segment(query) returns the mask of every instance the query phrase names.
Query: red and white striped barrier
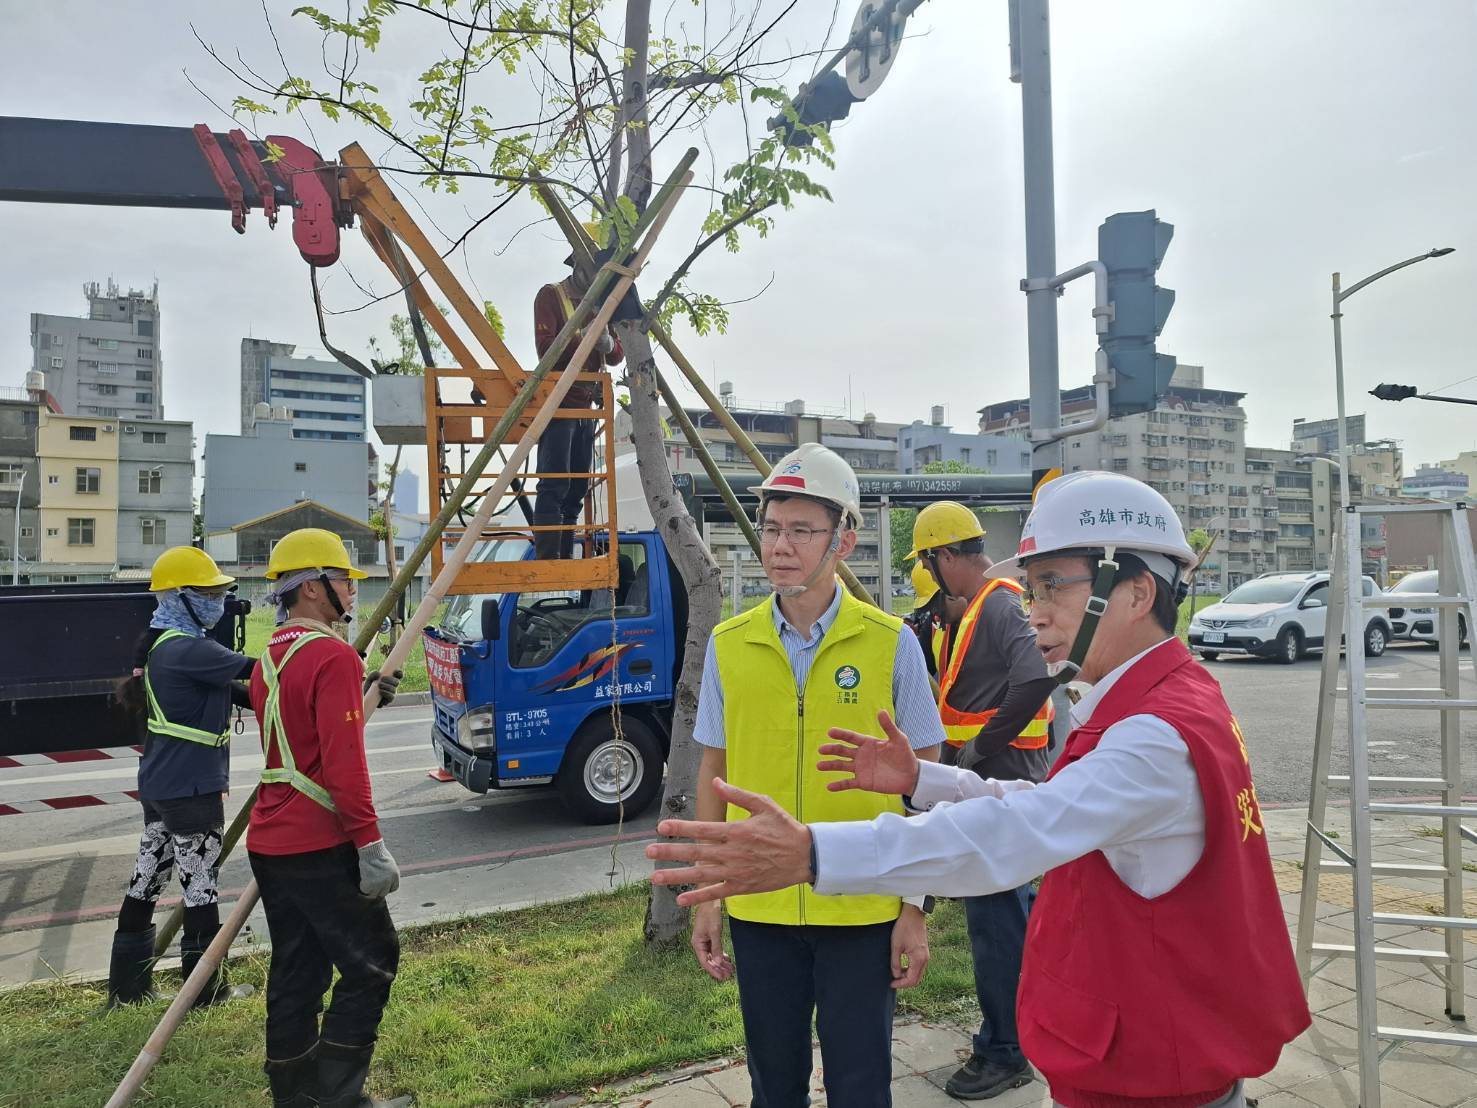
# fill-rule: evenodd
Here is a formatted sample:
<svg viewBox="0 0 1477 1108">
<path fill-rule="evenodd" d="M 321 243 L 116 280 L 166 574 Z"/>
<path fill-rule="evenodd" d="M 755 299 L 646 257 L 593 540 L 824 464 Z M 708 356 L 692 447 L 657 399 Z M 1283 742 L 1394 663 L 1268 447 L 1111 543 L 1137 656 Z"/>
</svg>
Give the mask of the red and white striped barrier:
<svg viewBox="0 0 1477 1108">
<path fill-rule="evenodd" d="M 129 791 L 87 794 L 41 799 L 0 802 L 0 816 L 17 815 L 66 810 L 125 803 L 132 804 L 138 801 L 138 790 Z"/>
<path fill-rule="evenodd" d="M 115 748 L 63 751 L 41 754 L 25 754 L 9 756 L 0 756 L 0 769 L 44 766 L 119 759 L 136 760 L 142 753 L 142 746 L 128 746 Z"/>
</svg>

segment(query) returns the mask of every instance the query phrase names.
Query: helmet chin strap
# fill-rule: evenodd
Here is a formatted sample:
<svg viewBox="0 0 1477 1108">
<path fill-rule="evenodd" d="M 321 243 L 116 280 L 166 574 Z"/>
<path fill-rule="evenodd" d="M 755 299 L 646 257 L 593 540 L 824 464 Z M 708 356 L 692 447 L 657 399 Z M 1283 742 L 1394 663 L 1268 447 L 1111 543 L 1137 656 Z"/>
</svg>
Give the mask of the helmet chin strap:
<svg viewBox="0 0 1477 1108">
<path fill-rule="evenodd" d="M 1092 592 L 1086 603 L 1083 618 L 1078 630 L 1068 660 L 1047 664 L 1048 673 L 1058 684 L 1065 685 L 1077 679 L 1089 650 L 1101 617 L 1105 614 L 1120 566 L 1115 559 L 1116 547 L 1105 547 L 1098 564 Z"/>
<path fill-rule="evenodd" d="M 847 522 L 847 514 L 843 511 L 841 519 L 837 527 L 833 528 L 830 541 L 817 566 L 801 583 L 794 585 L 776 585 L 770 581 L 771 593 L 780 598 L 794 598 L 803 594 L 820 580 L 830 557 L 838 552 L 843 528 Z M 758 518 L 761 529 L 764 522 L 764 505 L 761 501 Z"/>
<path fill-rule="evenodd" d="M 340 622 L 347 624 L 351 622 L 353 618 L 352 614 L 347 613 L 339 598 L 337 593 L 333 586 L 332 581 L 326 573 L 320 573 L 319 579 L 331 604 L 338 616 Z"/>
</svg>

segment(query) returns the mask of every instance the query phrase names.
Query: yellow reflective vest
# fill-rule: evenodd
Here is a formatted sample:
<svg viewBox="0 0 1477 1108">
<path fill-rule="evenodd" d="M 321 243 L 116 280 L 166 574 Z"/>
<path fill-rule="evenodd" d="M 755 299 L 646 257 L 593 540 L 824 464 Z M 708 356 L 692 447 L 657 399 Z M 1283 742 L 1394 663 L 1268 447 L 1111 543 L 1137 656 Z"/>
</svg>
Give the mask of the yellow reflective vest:
<svg viewBox="0 0 1477 1108">
<path fill-rule="evenodd" d="M 843 590 L 837 618 L 820 642 L 803 691 L 796 688 L 793 672 L 774 622 L 774 598 L 719 625 L 714 632 L 715 653 L 724 695 L 727 780 L 737 787 L 767 795 L 798 820 L 810 823 L 871 819 L 884 812 L 904 813 L 901 799 L 857 790 L 830 792 L 824 786 L 837 775 L 816 770 L 820 746 L 828 741 L 826 730 L 837 726 L 876 735 L 878 710 L 893 712 L 893 669 L 902 621 L 859 601 Z M 896 920 L 902 900 L 886 896 L 820 896 L 805 884 L 776 892 L 727 898 L 728 912 L 735 918 L 753 922 L 793 925 L 864 925 Z M 730 805 L 728 820 L 747 818 L 748 812 Z"/>
</svg>

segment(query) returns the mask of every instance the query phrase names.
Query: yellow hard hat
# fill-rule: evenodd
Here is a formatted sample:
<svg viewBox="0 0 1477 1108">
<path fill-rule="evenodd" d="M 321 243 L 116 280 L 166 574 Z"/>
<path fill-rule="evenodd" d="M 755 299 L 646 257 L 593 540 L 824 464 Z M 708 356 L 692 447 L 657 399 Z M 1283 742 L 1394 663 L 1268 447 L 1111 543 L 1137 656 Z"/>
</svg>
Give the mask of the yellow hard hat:
<svg viewBox="0 0 1477 1108">
<path fill-rule="evenodd" d="M 953 501 L 940 501 L 929 505 L 920 511 L 915 520 L 912 537 L 913 548 L 906 557 L 915 558 L 925 551 L 983 537 L 986 533 L 975 513 L 963 505 Z"/>
<path fill-rule="evenodd" d="M 582 227 L 584 231 L 597 248 L 603 248 L 605 235 L 602 223 L 598 221 L 582 221 Z"/>
<path fill-rule="evenodd" d="M 155 561 L 151 571 L 150 590 L 156 592 L 187 587 L 204 588 L 223 587 L 234 582 L 235 578 L 222 573 L 216 563 L 204 550 L 190 546 L 178 546 L 167 549 Z"/>
<path fill-rule="evenodd" d="M 334 568 L 346 571 L 352 579 L 365 579 L 366 573 L 354 567 L 342 539 L 332 532 L 318 528 L 302 528 L 289 533 L 278 541 L 271 552 L 265 578 L 274 580 L 283 574 L 298 570 L 317 568 L 323 569 Z"/>
<path fill-rule="evenodd" d="M 910 574 L 915 594 L 914 610 L 916 611 L 926 606 L 939 591 L 939 586 L 933 575 L 921 561 L 916 561 Z"/>
</svg>

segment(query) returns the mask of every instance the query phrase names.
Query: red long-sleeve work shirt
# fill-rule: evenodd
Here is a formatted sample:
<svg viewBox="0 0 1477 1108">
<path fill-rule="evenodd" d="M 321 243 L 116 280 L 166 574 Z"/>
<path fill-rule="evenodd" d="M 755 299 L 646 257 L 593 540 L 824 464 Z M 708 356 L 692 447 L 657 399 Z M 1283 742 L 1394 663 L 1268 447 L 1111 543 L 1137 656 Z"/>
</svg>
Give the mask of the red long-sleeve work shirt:
<svg viewBox="0 0 1477 1108">
<path fill-rule="evenodd" d="M 364 743 L 363 694 L 363 664 L 351 645 L 335 637 L 323 637 L 303 645 L 280 672 L 280 715 L 297 769 L 327 790 L 337 809 L 334 813 L 287 783 L 263 784 L 251 815 L 247 838 L 248 851 L 271 855 L 297 854 L 327 849 L 348 841 L 360 848 L 381 838 L 372 796 Z M 293 641 L 310 631 L 299 624 L 278 629 L 266 648 L 278 663 Z M 259 661 L 249 683 L 252 707 L 265 734 L 264 710 L 267 692 Z M 274 746 L 265 759 L 268 769 L 282 766 L 280 753 Z"/>
<path fill-rule="evenodd" d="M 541 287 L 534 301 L 535 350 L 541 359 L 568 319 L 555 284 L 548 284 Z M 605 366 L 613 366 L 623 361 L 624 355 L 620 342 L 611 330 L 614 345 L 611 351 L 603 356 L 597 351 L 592 351 L 583 367 L 583 372 L 601 372 Z M 599 399 L 599 387 L 592 383 L 576 382 L 566 396 L 564 406 L 587 407 Z M 551 370 L 551 376 L 556 376 L 566 367 L 578 341 L 577 337 L 568 344 Z M 577 303 L 578 297 L 570 296 L 571 303 Z"/>
</svg>

